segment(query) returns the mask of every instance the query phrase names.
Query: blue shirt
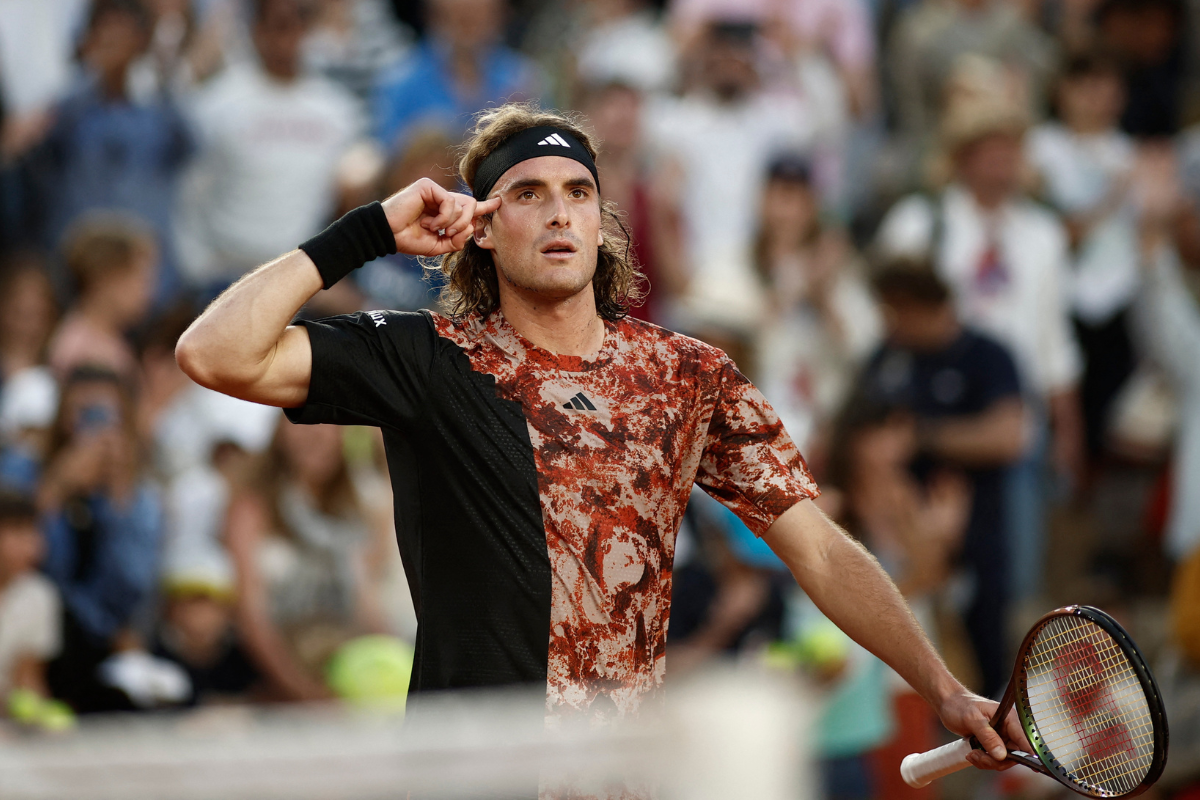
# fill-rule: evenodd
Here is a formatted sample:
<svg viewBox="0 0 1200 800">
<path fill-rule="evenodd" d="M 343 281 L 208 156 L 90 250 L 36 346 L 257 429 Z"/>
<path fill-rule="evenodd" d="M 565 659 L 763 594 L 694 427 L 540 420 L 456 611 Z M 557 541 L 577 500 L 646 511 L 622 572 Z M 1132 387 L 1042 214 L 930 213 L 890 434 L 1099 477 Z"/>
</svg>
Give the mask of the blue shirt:
<svg viewBox="0 0 1200 800">
<path fill-rule="evenodd" d="M 49 245 L 55 246 L 68 226 L 82 214 L 95 209 L 118 209 L 134 213 L 148 223 L 157 233 L 162 250 L 163 271 L 160 277 L 159 300 L 177 285 L 171 231 L 171 217 L 175 199 L 177 178 L 195 146 L 191 133 L 179 111 L 165 99 L 141 102 L 105 97 L 94 78 L 84 78 L 58 106 L 55 123 L 45 143 L 51 214 L 46 232 Z"/>
<path fill-rule="evenodd" d="M 127 504 L 122 505 L 103 495 L 95 494 L 83 502 L 88 513 L 68 515 L 66 509 L 43 520 L 47 549 L 42 569 L 56 584 L 67 608 L 84 629 L 99 641 L 105 641 L 129 622 L 156 584 L 163 527 L 163 515 L 159 494 L 148 484 L 140 484 Z"/>
<path fill-rule="evenodd" d="M 461 137 L 469 128 L 472 116 L 490 104 L 536 98 L 542 81 L 532 61 L 505 47 L 496 46 L 480 54 L 478 58 L 480 81 L 477 93 L 464 97 L 462 87 L 455 85 L 450 69 L 449 54 L 445 45 L 426 39 L 411 55 L 383 73 L 373 93 L 372 107 L 375 135 L 389 150 L 398 150 L 416 126 L 427 125 L 444 131 L 454 139 Z"/>
</svg>

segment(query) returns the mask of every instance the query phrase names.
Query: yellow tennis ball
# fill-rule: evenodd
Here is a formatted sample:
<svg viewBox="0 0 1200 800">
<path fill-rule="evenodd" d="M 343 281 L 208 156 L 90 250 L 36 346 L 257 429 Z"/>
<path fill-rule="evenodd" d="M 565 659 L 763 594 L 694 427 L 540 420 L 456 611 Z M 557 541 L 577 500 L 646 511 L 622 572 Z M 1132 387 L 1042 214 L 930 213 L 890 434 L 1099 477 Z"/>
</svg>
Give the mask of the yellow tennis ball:
<svg viewBox="0 0 1200 800">
<path fill-rule="evenodd" d="M 845 635 L 837 627 L 820 625 L 813 628 L 805 633 L 798 642 L 799 655 L 802 662 L 815 667 L 825 667 L 845 660 L 849 652 L 849 646 Z"/>
<path fill-rule="evenodd" d="M 364 707 L 398 712 L 404 709 L 411 677 L 414 653 L 409 645 L 393 636 L 374 635 L 355 638 L 337 650 L 326 667 L 327 684 L 339 697 Z"/>
</svg>

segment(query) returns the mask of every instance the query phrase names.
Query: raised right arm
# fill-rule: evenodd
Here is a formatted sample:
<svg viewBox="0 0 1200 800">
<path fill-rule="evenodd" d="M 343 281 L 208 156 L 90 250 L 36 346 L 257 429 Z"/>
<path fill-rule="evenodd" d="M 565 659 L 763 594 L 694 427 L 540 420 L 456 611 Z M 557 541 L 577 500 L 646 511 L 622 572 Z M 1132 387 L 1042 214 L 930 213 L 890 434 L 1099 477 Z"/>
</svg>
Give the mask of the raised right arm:
<svg viewBox="0 0 1200 800">
<path fill-rule="evenodd" d="M 289 323 L 324 284 L 322 272 L 305 252 L 297 249 L 255 270 L 225 291 L 191 325 L 176 345 L 176 360 L 187 375 L 205 387 L 249 401 L 281 407 L 300 407 L 307 397 L 312 369 L 312 352 L 306 329 Z M 500 205 L 499 197 L 478 204 L 471 196 L 449 192 L 428 179 L 422 179 L 387 199 L 382 205 L 399 252 L 433 257 L 461 249 L 473 233 L 473 218 L 494 212 Z"/>
</svg>

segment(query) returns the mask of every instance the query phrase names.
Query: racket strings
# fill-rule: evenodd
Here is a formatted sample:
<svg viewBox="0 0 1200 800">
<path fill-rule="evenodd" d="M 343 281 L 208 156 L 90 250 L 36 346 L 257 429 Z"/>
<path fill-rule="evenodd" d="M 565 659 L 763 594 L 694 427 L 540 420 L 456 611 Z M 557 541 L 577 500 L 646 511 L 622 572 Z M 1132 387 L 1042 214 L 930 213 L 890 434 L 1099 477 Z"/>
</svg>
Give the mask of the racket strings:
<svg viewBox="0 0 1200 800">
<path fill-rule="evenodd" d="M 1140 682 L 1125 653 L 1100 626 L 1079 616 L 1053 617 L 1039 630 L 1025 659 L 1026 693 L 1029 710 L 1046 749 L 1075 782 L 1095 793 L 1123 795 L 1137 787 L 1151 766 L 1154 743 L 1154 723 Z"/>
</svg>

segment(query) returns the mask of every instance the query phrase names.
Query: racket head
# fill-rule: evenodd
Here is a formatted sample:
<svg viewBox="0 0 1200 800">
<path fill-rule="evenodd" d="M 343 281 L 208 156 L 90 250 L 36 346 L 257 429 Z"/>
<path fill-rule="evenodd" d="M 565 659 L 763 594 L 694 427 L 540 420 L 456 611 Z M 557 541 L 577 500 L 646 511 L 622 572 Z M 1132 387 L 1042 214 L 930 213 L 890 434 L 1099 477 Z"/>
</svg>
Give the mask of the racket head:
<svg viewBox="0 0 1200 800">
<path fill-rule="evenodd" d="M 1145 791 L 1160 777 L 1166 762 L 1169 734 L 1159 689 L 1139 649 L 1125 630 L 1106 613 L 1090 606 L 1070 606 L 1048 613 L 1032 627 L 1019 652 L 1012 686 L 1017 713 L 1035 754 L 1050 775 L 1075 792 L 1098 798 L 1129 797 Z"/>
</svg>

